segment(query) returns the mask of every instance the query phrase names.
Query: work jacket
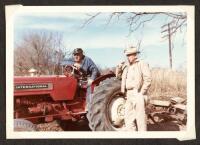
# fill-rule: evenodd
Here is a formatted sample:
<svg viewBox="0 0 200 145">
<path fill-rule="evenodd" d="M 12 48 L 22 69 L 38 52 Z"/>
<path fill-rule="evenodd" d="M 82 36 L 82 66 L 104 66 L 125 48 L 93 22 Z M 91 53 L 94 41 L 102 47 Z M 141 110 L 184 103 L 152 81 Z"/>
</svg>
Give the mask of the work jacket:
<svg viewBox="0 0 200 145">
<path fill-rule="evenodd" d="M 148 89 L 149 89 L 151 82 L 151 73 L 148 64 L 140 60 L 136 60 L 135 63 L 132 64 L 126 63 L 126 66 L 122 74 L 122 78 L 121 89 L 122 92 L 126 92 L 128 90 L 136 89 L 136 90 L 144 95 L 145 94 L 146 94 Z"/>
<path fill-rule="evenodd" d="M 92 59 L 86 56 L 84 56 L 83 60 L 82 60 L 80 69 L 84 72 L 84 74 L 88 75 L 90 78 L 90 79 L 94 80 L 100 75 L 100 71 L 99 70 L 95 64 L 92 60 Z M 75 63 L 73 58 L 67 58 L 69 59 L 65 59 L 62 63 L 62 65 L 73 65 Z"/>
</svg>

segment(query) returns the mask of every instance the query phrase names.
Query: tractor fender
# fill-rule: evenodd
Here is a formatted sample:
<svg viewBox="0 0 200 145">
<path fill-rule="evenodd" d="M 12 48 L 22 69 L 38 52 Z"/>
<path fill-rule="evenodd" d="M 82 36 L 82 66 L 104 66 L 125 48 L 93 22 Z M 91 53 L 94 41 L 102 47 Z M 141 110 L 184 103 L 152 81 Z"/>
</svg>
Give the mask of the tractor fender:
<svg viewBox="0 0 200 145">
<path fill-rule="evenodd" d="M 94 88 L 94 87 L 99 85 L 99 83 L 108 78 L 109 78 L 117 76 L 112 72 L 104 75 L 102 75 L 94 80 L 91 85 L 91 88 L 93 94 Z"/>
</svg>

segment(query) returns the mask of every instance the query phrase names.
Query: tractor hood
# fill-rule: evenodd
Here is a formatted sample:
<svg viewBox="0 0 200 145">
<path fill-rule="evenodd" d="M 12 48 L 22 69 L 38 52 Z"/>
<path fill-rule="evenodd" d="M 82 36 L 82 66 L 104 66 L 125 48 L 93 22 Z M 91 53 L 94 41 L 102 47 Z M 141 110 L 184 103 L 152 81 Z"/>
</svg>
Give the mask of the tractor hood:
<svg viewBox="0 0 200 145">
<path fill-rule="evenodd" d="M 61 76 L 44 76 L 26 77 L 27 76 L 14 77 L 14 96 L 18 96 L 37 95 L 50 95 L 54 101 L 59 100 L 73 100 L 77 87 L 77 80 L 73 77 L 67 77 L 63 75 L 59 75 Z"/>
</svg>

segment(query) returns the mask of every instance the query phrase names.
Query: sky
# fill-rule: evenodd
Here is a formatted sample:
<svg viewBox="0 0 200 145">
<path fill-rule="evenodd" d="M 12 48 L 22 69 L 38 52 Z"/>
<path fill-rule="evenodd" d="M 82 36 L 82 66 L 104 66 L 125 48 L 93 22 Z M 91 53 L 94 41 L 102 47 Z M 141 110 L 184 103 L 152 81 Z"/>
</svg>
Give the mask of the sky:
<svg viewBox="0 0 200 145">
<path fill-rule="evenodd" d="M 156 67 L 169 68 L 169 49 L 168 40 L 163 40 L 161 32 L 162 31 L 161 26 L 167 22 L 166 17 L 161 15 L 156 17 L 151 21 L 145 24 L 144 27 L 140 27 L 137 31 L 135 31 L 129 36 L 129 28 L 128 24 L 126 20 L 126 15 L 118 20 L 119 19 L 115 18 L 108 24 L 107 24 L 110 13 L 102 13 L 95 18 L 92 22 L 85 26 L 81 27 L 88 18 L 88 14 L 96 14 L 94 13 L 82 13 L 78 12 L 68 13 L 70 12 L 62 13 L 58 13 L 46 12 L 40 13 L 35 12 L 29 13 L 21 13 L 16 15 L 14 21 L 14 37 L 15 43 L 20 44 L 25 34 L 31 32 L 40 31 L 57 32 L 63 34 L 63 43 L 67 50 L 71 51 L 78 47 L 82 47 L 85 53 L 88 57 L 92 58 L 95 63 L 102 68 L 113 67 L 127 59 L 123 52 L 127 46 L 136 46 L 141 39 L 141 52 L 139 57 L 145 61 L 145 62 L 149 63 L 150 67 Z M 173 47 L 172 52 L 173 58 L 173 66 L 176 70 L 182 67 L 186 68 L 186 64 L 187 60 L 186 55 L 186 31 L 182 30 L 183 31 L 177 31 L 176 36 L 172 38 L 173 42 Z"/>
</svg>

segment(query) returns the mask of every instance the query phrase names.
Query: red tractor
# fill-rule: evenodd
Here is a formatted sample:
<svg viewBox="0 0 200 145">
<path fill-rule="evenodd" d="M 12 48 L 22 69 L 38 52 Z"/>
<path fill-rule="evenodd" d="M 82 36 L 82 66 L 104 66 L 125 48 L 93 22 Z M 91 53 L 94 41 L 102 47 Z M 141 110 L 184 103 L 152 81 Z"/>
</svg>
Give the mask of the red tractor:
<svg viewBox="0 0 200 145">
<path fill-rule="evenodd" d="M 86 102 L 87 78 L 83 76 L 84 75 L 73 66 L 66 66 L 65 69 L 64 75 L 50 76 L 16 77 L 14 79 L 14 124 L 15 130 L 36 130 L 36 129 L 33 123 L 50 122 L 56 119 L 63 120 L 79 120 L 87 116 L 91 130 L 117 130 L 122 128 L 122 122 L 124 97 L 120 92 L 120 80 L 116 78 L 114 73 L 110 73 L 103 75 L 99 77 L 92 83 L 91 88 L 91 93 L 92 97 L 88 112 L 85 111 Z"/>
</svg>

